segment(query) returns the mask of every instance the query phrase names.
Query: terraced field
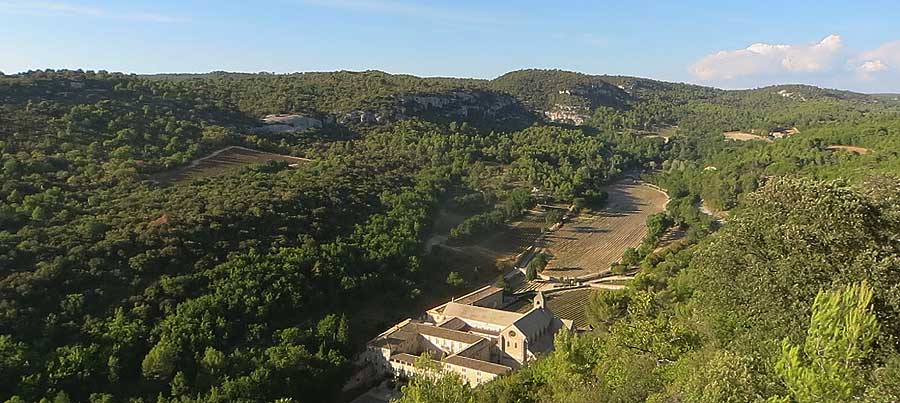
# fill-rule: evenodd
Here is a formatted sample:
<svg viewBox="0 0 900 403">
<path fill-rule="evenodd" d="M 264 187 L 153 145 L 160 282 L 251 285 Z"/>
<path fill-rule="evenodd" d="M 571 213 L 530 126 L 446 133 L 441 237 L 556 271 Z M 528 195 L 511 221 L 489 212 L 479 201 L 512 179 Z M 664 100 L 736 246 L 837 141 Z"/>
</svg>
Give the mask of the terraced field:
<svg viewBox="0 0 900 403">
<path fill-rule="evenodd" d="M 174 169 L 169 171 L 154 175 L 151 179 L 161 184 L 188 182 L 196 179 L 224 174 L 231 170 L 252 164 L 263 163 L 270 161 L 284 161 L 292 164 L 312 161 L 309 159 L 265 152 L 238 146 L 231 146 L 216 151 L 207 156 L 194 160 L 187 166 Z"/>
<path fill-rule="evenodd" d="M 667 197 L 663 192 L 646 184 L 627 179 L 605 188 L 609 195 L 607 205 L 603 210 L 583 213 L 564 225 L 558 230 L 548 234 L 539 243 L 552 257 L 542 274 L 553 278 L 568 278 L 594 275 L 608 270 L 613 263 L 619 261 L 626 248 L 639 246 L 646 232 L 646 220 L 651 215 L 664 211 Z"/>
</svg>

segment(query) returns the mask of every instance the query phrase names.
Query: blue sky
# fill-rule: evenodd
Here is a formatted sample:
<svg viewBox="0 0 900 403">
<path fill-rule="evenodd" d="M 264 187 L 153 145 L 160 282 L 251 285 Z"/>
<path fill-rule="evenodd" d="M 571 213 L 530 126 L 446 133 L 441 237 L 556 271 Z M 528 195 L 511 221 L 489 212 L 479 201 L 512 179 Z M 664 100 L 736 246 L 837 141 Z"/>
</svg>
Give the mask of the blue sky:
<svg viewBox="0 0 900 403">
<path fill-rule="evenodd" d="M 196 1 L 0 0 L 0 70 L 7 73 L 46 68 L 76 68 L 143 73 L 166 72 L 205 72 L 214 70 L 279 72 L 374 69 L 419 75 L 491 78 L 519 68 L 560 68 L 594 74 L 623 74 L 731 88 L 743 88 L 778 83 L 805 83 L 871 92 L 900 92 L 900 3 L 893 1 L 844 2 L 820 1 L 755 1 L 744 6 L 721 1 L 620 1 L 595 2 L 501 1 L 317 0 L 235 1 Z"/>
</svg>

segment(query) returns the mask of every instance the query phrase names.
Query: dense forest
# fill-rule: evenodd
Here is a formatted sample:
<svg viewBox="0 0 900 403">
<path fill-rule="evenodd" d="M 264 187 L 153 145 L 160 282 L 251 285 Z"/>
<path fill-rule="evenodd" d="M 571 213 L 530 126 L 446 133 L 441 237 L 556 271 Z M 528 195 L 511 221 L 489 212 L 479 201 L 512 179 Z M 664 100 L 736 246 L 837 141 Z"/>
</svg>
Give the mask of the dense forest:
<svg viewBox="0 0 900 403">
<path fill-rule="evenodd" d="M 671 198 L 665 217 L 655 217 L 654 234 L 670 223 L 687 228 L 689 242 L 656 254 L 649 245 L 629 259 L 643 268 L 626 290 L 599 294 L 586 308 L 593 332 L 557 338 L 555 352 L 520 371 L 471 391 L 453 377 L 413 380 L 404 399 L 412 401 L 785 402 L 896 401 L 900 395 L 900 243 L 900 181 L 900 109 L 889 100 L 798 85 L 731 91 L 627 77 L 594 76 L 558 71 L 524 70 L 490 80 L 423 78 L 371 72 L 135 76 L 104 72 L 40 71 L 0 77 L 0 397 L 9 401 L 171 402 L 337 401 L 363 342 L 416 307 L 447 294 L 433 280 L 447 275 L 425 261 L 424 244 L 439 209 L 451 206 L 469 217 L 450 232 L 460 242 L 499 227 L 542 199 L 587 205 L 600 199 L 600 187 L 622 173 L 639 172 L 668 191 Z M 303 164 L 274 161 L 237 166 L 214 176 L 170 183 L 155 179 L 229 145 L 308 158 Z M 261 116 L 279 113 L 311 115 L 329 123 L 313 129 L 288 133 L 257 130 Z M 725 142 L 721 132 L 732 130 L 767 132 L 786 127 L 797 127 L 801 134 L 774 141 Z M 561 102 L 591 111 L 583 126 L 540 120 L 541 112 Z M 730 212 L 724 225 L 700 211 L 700 205 Z M 346 119 L 363 111 L 388 117 L 382 120 Z M 371 306 L 386 307 L 377 320 L 361 313 Z"/>
</svg>

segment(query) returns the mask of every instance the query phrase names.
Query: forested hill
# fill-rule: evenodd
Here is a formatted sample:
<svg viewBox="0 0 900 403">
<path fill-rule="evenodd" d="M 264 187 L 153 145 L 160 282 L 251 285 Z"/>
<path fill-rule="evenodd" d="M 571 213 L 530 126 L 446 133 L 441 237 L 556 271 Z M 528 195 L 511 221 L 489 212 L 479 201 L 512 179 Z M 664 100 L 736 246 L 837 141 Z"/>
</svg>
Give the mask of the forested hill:
<svg viewBox="0 0 900 403">
<path fill-rule="evenodd" d="M 361 343 L 395 321 L 462 291 L 445 281 L 453 271 L 472 286 L 491 281 L 500 272 L 486 265 L 457 266 L 422 252 L 441 210 L 463 217 L 452 229 L 461 239 L 493 231 L 538 203 L 600 205 L 603 185 L 625 172 L 646 172 L 645 179 L 667 187 L 672 198 L 665 217 L 688 234 L 683 246 L 657 255 L 651 246 L 631 255 L 645 272 L 622 293 L 611 293 L 589 304 L 595 332 L 558 342 L 559 353 L 474 392 L 446 378 L 447 398 L 506 401 L 745 401 L 775 397 L 804 402 L 798 390 L 867 398 L 896 396 L 897 349 L 897 183 L 900 120 L 896 103 L 881 97 L 793 86 L 731 91 L 627 77 L 594 76 L 558 71 L 524 70 L 492 80 L 415 77 L 372 72 L 136 76 L 105 72 L 41 71 L 0 77 L 0 398 L 12 401 L 173 402 L 339 401 Z M 811 344 L 843 315 L 810 320 L 817 311 L 854 310 L 862 341 L 850 340 L 853 355 L 832 369 L 836 356 L 792 355 L 809 328 Z M 260 118 L 270 114 L 292 114 L 326 123 L 289 131 L 262 130 Z M 801 133 L 779 140 L 738 142 L 723 139 L 725 130 L 762 132 L 796 126 Z M 698 209 L 702 202 L 735 215 L 722 227 Z M 199 159 L 238 145 L 252 152 Z M 703 379 L 724 379 L 720 386 L 703 388 Z M 810 378 L 850 382 L 807 385 Z M 828 374 L 790 375 L 830 367 Z"/>
</svg>

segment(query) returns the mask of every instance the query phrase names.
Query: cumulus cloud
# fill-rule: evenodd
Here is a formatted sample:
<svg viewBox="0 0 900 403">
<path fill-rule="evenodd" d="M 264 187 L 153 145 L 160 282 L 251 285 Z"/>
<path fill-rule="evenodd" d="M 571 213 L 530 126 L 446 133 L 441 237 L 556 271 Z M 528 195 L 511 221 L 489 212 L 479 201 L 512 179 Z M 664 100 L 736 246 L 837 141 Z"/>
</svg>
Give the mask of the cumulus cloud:
<svg viewBox="0 0 900 403">
<path fill-rule="evenodd" d="M 835 67 L 836 62 L 840 60 L 843 53 L 843 44 L 840 36 L 832 34 L 815 43 L 800 45 L 757 43 L 751 45 L 746 48 L 730 51 L 720 51 L 702 58 L 691 67 L 691 72 L 698 78 L 702 80 L 729 80 L 741 77 L 759 75 L 769 75 L 781 73 L 810 73 L 826 71 Z"/>
<path fill-rule="evenodd" d="M 862 79 L 871 80 L 877 75 L 887 72 L 895 72 L 900 71 L 900 41 L 894 41 L 883 44 L 874 49 L 863 52 L 848 62 Z"/>
</svg>

